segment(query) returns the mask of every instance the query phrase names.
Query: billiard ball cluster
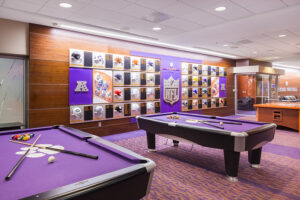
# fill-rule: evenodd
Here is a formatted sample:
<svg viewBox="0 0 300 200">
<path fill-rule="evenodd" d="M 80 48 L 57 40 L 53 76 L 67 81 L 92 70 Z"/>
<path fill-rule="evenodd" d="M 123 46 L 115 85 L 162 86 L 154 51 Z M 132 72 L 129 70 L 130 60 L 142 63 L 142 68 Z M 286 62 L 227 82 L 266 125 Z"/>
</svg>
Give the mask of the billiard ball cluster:
<svg viewBox="0 0 300 200">
<path fill-rule="evenodd" d="M 35 134 L 26 133 L 24 134 L 19 134 L 12 136 L 13 141 L 14 140 L 27 141 L 35 136 L 33 135 Z"/>
<path fill-rule="evenodd" d="M 167 118 L 170 119 L 179 119 L 179 116 L 177 115 L 168 115 Z"/>
</svg>

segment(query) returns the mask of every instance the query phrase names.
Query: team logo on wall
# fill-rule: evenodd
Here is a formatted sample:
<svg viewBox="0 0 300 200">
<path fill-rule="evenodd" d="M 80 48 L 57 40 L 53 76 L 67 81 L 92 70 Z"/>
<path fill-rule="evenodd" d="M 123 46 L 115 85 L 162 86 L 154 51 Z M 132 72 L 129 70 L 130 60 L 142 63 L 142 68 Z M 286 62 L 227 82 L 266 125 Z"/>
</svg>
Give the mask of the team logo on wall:
<svg viewBox="0 0 300 200">
<path fill-rule="evenodd" d="M 89 90 L 87 87 L 87 81 L 77 81 L 77 85 L 74 91 L 77 92 L 88 92 Z"/>
<path fill-rule="evenodd" d="M 172 75 L 169 79 L 164 79 L 164 91 L 163 98 L 165 102 L 170 104 L 172 105 L 178 101 L 179 101 L 179 79 L 175 80 Z"/>
</svg>

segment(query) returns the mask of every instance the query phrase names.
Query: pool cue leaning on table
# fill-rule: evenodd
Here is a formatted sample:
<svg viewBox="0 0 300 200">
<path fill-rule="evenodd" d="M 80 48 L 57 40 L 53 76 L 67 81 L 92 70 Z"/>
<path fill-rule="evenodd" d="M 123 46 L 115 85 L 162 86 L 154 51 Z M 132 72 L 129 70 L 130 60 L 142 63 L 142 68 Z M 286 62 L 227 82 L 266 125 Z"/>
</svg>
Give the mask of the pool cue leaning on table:
<svg viewBox="0 0 300 200">
<path fill-rule="evenodd" d="M 42 135 L 39 135 L 35 141 L 34 140 L 34 144 L 33 142 L 25 153 L 16 164 L 5 178 L 5 180 L 9 180 L 16 170 L 20 165 L 27 155 L 32 148 L 36 143 L 40 137 Z"/>
<path fill-rule="evenodd" d="M 52 147 L 48 147 L 40 145 L 34 145 L 34 147 L 42 148 L 43 149 L 47 149 L 60 152 L 74 155 L 79 156 L 80 156 L 93 159 L 98 159 L 98 156 L 86 154 L 78 152 L 71 151 L 63 149 L 54 148 Z M 10 142 L 26 145 L 30 146 L 31 144 L 23 142 L 18 141 L 10 140 Z"/>
</svg>

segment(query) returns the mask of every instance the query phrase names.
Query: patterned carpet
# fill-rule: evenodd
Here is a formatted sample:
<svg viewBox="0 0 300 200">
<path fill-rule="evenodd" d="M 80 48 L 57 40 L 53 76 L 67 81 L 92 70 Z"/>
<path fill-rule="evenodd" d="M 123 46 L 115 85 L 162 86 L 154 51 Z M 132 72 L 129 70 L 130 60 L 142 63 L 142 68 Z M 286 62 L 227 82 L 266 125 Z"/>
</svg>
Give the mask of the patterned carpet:
<svg viewBox="0 0 300 200">
<path fill-rule="evenodd" d="M 172 147 L 172 141 L 161 137 L 157 137 L 157 152 L 148 152 L 146 146 L 146 139 L 144 131 L 136 131 L 127 133 L 127 135 L 135 134 L 135 137 L 124 137 L 120 140 L 114 142 L 120 145 L 132 150 L 155 161 L 157 165 L 154 175 L 150 194 L 143 200 L 165 200 L 172 199 L 192 200 L 205 199 L 214 200 L 267 199 L 278 199 L 282 200 L 289 199 L 300 199 L 300 136 L 296 131 L 282 130 L 277 130 L 273 142 L 266 145 L 263 149 L 261 167 L 260 169 L 249 168 L 247 157 L 247 153 L 241 153 L 239 172 L 239 182 L 235 183 L 231 183 L 225 179 L 223 151 L 184 143 L 180 143 L 178 148 Z"/>
</svg>

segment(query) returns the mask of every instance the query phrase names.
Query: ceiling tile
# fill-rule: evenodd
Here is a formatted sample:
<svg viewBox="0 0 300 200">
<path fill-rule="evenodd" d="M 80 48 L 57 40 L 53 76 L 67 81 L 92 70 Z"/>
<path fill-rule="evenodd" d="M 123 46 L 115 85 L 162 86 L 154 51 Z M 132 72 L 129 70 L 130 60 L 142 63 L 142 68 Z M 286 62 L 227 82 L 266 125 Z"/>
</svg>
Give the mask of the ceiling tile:
<svg viewBox="0 0 300 200">
<path fill-rule="evenodd" d="M 110 29 L 114 29 L 118 30 L 120 27 L 120 25 L 111 21 L 107 20 L 103 20 L 98 18 L 93 17 L 83 16 L 78 15 L 78 13 L 73 13 L 72 15 L 68 16 L 68 19 L 72 21 L 77 21 L 84 24 L 90 24 L 94 26 L 97 26 Z"/>
<path fill-rule="evenodd" d="M 238 5 L 228 1 L 224 1 L 224 2 L 217 4 L 213 5 L 213 4 L 206 7 L 203 7 L 203 11 L 204 10 L 212 14 L 223 18 L 227 20 L 233 20 L 251 16 L 252 15 L 254 15 L 251 12 L 240 6 L 238 6 Z M 219 6 L 225 6 L 226 8 L 226 10 L 222 12 L 216 12 L 214 9 Z"/>
<path fill-rule="evenodd" d="M 151 30 L 152 32 L 152 28 L 157 24 L 151 22 L 145 21 L 141 19 L 132 19 L 128 24 L 129 27 L 138 28 L 138 29 Z"/>
<path fill-rule="evenodd" d="M 224 22 L 224 19 L 221 18 L 206 12 L 204 12 L 200 10 L 199 10 L 195 12 L 183 13 L 181 16 L 181 18 L 194 22 L 198 24 L 205 25 L 203 26 L 208 26 L 218 24 Z"/>
<path fill-rule="evenodd" d="M 282 2 L 289 6 L 296 5 L 296 4 L 300 4 L 300 1 L 298 0 L 282 0 Z"/>
<path fill-rule="evenodd" d="M 124 7 L 128 6 L 132 4 L 133 3 L 128 1 L 122 0 L 90 0 L 90 3 L 91 5 L 99 7 L 100 10 L 103 9 L 117 11 L 124 8 Z"/>
<path fill-rule="evenodd" d="M 132 32 L 133 30 L 138 31 L 133 33 L 143 34 L 152 37 L 156 37 L 168 35 L 171 36 L 177 35 L 182 33 L 185 31 L 176 28 L 161 24 L 159 25 L 162 29 L 159 31 L 153 31 L 152 28 L 157 25 L 156 24 L 151 22 L 149 22 L 139 19 L 135 19 L 131 21 L 126 25 L 129 27 L 129 31 Z"/>
<path fill-rule="evenodd" d="M 82 9 L 88 5 L 90 1 L 91 0 L 65 0 L 62 2 L 67 3 L 68 3 L 72 5 L 72 7 L 70 8 L 63 8 L 58 5 L 63 1 L 61 0 L 48 0 L 46 4 L 44 5 L 43 9 L 48 10 L 53 10 L 53 15 L 55 15 L 55 12 L 61 13 L 62 12 L 74 12 Z M 57 11 L 55 11 L 56 8 Z"/>
<path fill-rule="evenodd" d="M 22 10 L 30 12 L 36 12 L 41 8 L 42 8 L 44 4 L 45 4 L 47 0 L 21 0 L 23 1 L 17 0 L 6 0 L 3 4 L 4 7 L 11 8 L 15 9 Z"/>
<path fill-rule="evenodd" d="M 130 16 L 124 15 L 124 14 L 113 11 L 107 10 L 102 8 L 102 9 L 97 6 L 94 6 L 90 5 L 81 9 L 76 12 L 77 14 L 83 17 L 85 16 L 97 18 L 95 19 L 100 20 L 105 20 L 120 24 L 124 23 L 128 23 L 135 18 Z"/>
<path fill-rule="evenodd" d="M 56 18 L 64 19 L 67 18 L 74 13 L 76 12 L 74 11 L 69 10 L 67 11 L 62 8 L 56 8 L 49 6 L 48 7 L 44 7 L 38 11 L 38 13 L 44 15 Z"/>
<path fill-rule="evenodd" d="M 290 30 L 291 32 L 300 36 L 300 26 L 296 26 L 296 27 L 289 28 L 289 32 Z"/>
<path fill-rule="evenodd" d="M 244 17 L 251 16 L 249 15 L 253 14 L 246 9 L 228 0 L 181 0 L 186 4 L 195 7 L 212 14 L 223 18 L 227 20 L 231 20 L 238 19 Z M 220 6 L 225 6 L 227 9 L 225 11 L 221 12 L 217 12 L 213 9 Z"/>
<path fill-rule="evenodd" d="M 184 32 L 183 31 L 175 28 L 166 26 L 162 26 L 162 30 L 158 32 L 159 31 L 155 31 L 151 30 L 145 31 L 143 28 L 139 29 L 141 34 L 142 32 L 143 34 L 143 35 L 151 37 L 158 38 L 160 42 L 161 41 L 166 42 L 166 40 L 173 37 L 174 36 L 179 35 Z"/>
<path fill-rule="evenodd" d="M 277 9 L 286 7 L 286 5 L 279 0 L 249 0 L 232 0 L 232 1 L 246 9 L 251 11 L 252 12 L 256 13 L 260 13 L 269 11 Z"/>
<path fill-rule="evenodd" d="M 160 10 L 160 11 L 170 15 L 172 16 L 176 16 L 180 17 L 180 16 L 185 14 L 186 13 L 196 12 L 199 10 L 195 8 L 185 4 L 181 2 L 176 2 L 178 3 L 172 4 L 170 5 L 161 9 Z"/>
<path fill-rule="evenodd" d="M 131 5 L 130 5 L 118 11 L 121 13 L 138 18 L 143 18 L 143 17 L 148 15 L 152 13 L 154 10 L 147 8 L 144 7 L 139 5 L 133 4 Z"/>
<path fill-rule="evenodd" d="M 197 8 L 202 9 L 213 8 L 219 5 L 225 5 L 223 4 L 227 1 L 225 0 L 180 0 L 187 5 Z"/>
<path fill-rule="evenodd" d="M 136 3 L 142 0 L 125 0 L 125 1 L 133 3 Z"/>
<path fill-rule="evenodd" d="M 136 3 L 142 6 L 147 7 L 152 9 L 157 10 L 167 7 L 170 5 L 174 4 L 178 1 L 176 0 L 141 0 Z"/>
<path fill-rule="evenodd" d="M 190 31 L 201 28 L 202 26 L 193 22 L 188 21 L 183 19 L 177 18 L 173 17 L 175 18 L 172 18 L 168 20 L 164 21 L 159 24 L 161 24 L 169 26 L 186 31 Z"/>
<path fill-rule="evenodd" d="M 290 45 L 294 45 L 300 42 L 300 37 L 299 35 L 292 32 L 293 31 L 285 30 L 277 30 L 279 31 L 275 31 L 266 33 L 265 34 L 274 39 L 283 43 L 289 44 Z M 278 37 L 279 35 L 283 35 L 282 34 L 286 35 L 286 37 Z"/>
</svg>

